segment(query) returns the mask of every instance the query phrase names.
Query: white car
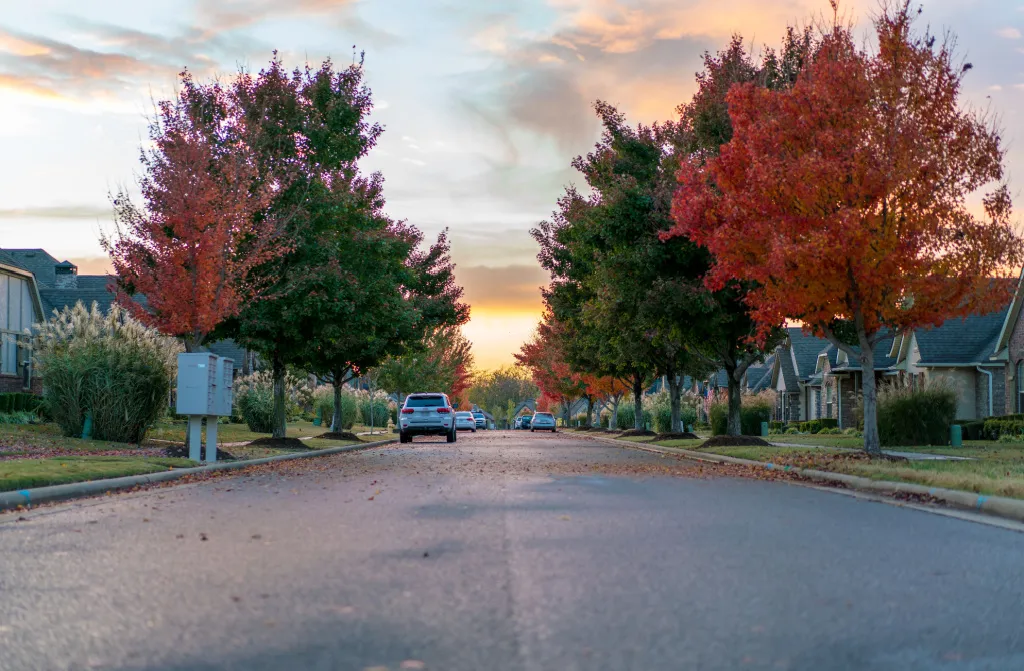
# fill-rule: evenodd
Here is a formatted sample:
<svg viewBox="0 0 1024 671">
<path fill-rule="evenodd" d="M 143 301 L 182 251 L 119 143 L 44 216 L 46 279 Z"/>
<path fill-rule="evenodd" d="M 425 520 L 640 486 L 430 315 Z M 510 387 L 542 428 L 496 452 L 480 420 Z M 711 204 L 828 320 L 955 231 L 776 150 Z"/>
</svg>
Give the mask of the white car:
<svg viewBox="0 0 1024 671">
<path fill-rule="evenodd" d="M 400 443 L 412 442 L 413 437 L 417 435 L 444 435 L 449 443 L 456 442 L 455 411 L 445 393 L 415 393 L 406 397 L 403 407 L 399 415 L 399 431 Z"/>
<path fill-rule="evenodd" d="M 457 431 L 468 430 L 476 433 L 477 427 L 477 423 L 472 413 L 467 411 L 460 411 L 455 414 L 455 425 Z"/>
<path fill-rule="evenodd" d="M 536 412 L 533 416 L 529 431 L 534 432 L 538 430 L 549 430 L 552 432 L 556 432 L 556 423 L 552 414 L 547 412 Z"/>
</svg>

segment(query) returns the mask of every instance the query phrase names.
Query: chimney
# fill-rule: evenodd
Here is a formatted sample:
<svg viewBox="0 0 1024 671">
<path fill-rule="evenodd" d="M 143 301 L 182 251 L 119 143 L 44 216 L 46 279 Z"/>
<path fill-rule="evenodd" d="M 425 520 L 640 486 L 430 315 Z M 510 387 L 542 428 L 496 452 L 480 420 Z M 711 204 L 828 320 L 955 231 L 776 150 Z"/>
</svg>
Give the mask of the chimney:
<svg viewBox="0 0 1024 671">
<path fill-rule="evenodd" d="M 66 260 L 57 264 L 54 269 L 55 275 L 55 288 L 62 289 L 78 289 L 77 275 L 78 269 L 75 265 Z"/>
</svg>

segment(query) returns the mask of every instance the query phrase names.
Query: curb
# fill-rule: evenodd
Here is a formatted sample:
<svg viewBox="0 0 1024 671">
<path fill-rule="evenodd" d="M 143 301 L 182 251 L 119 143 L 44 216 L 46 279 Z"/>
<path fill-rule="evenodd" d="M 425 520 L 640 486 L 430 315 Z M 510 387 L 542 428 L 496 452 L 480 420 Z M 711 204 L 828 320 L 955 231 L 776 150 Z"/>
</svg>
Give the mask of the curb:
<svg viewBox="0 0 1024 671">
<path fill-rule="evenodd" d="M 1024 523 L 1024 500 L 914 484 L 872 479 L 859 476 L 794 467 L 692 451 L 679 448 L 667 448 L 649 447 L 611 438 L 591 436 L 597 440 L 616 444 L 622 447 L 660 454 L 683 456 L 696 461 L 733 464 L 794 473 L 820 482 L 841 483 L 852 489 L 891 495 L 904 493 L 931 497 L 946 504 L 967 510 L 984 513 Z"/>
<path fill-rule="evenodd" d="M 147 474 L 50 486 L 16 491 L 0 492 L 0 511 L 59 501 L 98 495 L 143 485 L 169 481 L 191 475 L 224 470 L 235 470 L 275 462 L 317 457 L 369 449 L 397 442 L 396 438 L 371 443 L 327 448 L 319 450 L 240 461 L 225 462 L 196 467 L 155 472 Z"/>
</svg>

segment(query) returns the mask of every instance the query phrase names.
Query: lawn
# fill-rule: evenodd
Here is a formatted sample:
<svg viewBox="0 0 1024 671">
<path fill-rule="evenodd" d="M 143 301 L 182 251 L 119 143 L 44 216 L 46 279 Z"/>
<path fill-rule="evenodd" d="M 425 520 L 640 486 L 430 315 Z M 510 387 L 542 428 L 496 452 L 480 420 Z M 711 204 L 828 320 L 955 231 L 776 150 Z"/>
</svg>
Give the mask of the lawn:
<svg viewBox="0 0 1024 671">
<path fill-rule="evenodd" d="M 0 462 L 0 491 L 8 491 L 94 480 L 151 473 L 176 468 L 187 468 L 197 465 L 190 460 L 146 457 L 86 456 L 69 456 L 49 459 L 19 459 Z"/>
<path fill-rule="evenodd" d="M 709 453 L 783 465 L 789 465 L 861 476 L 873 479 L 906 482 L 991 495 L 1024 498 L 1024 445 L 990 443 L 984 444 L 980 441 L 972 441 L 972 445 L 962 448 L 936 448 L 932 447 L 896 448 L 900 451 L 911 451 L 954 454 L 973 458 L 966 461 L 950 461 L 928 460 L 905 462 L 889 462 L 867 459 L 865 455 L 825 448 L 747 447 L 724 447 L 707 449 Z"/>
<path fill-rule="evenodd" d="M 247 442 L 269 436 L 269 434 L 259 433 L 251 431 L 246 424 L 218 423 L 218 443 L 230 443 Z M 187 425 L 184 420 L 168 420 L 164 419 L 157 423 L 148 435 L 148 439 L 177 442 L 184 442 Z M 288 422 L 287 429 L 287 436 L 297 438 L 316 436 L 327 431 L 325 427 L 315 426 L 310 422 L 304 421 Z"/>
</svg>

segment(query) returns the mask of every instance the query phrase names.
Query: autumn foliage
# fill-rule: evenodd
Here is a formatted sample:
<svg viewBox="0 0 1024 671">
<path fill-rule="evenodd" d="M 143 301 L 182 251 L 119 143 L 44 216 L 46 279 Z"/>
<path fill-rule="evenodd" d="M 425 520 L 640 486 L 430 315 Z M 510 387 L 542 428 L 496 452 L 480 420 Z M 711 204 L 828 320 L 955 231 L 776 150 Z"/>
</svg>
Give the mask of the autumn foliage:
<svg viewBox="0 0 1024 671">
<path fill-rule="evenodd" d="M 873 370 L 872 350 L 886 332 L 942 323 L 945 319 L 988 312 L 1005 304 L 1012 286 L 990 280 L 1021 266 L 1023 247 L 1010 222 L 1011 204 L 1003 173 L 1004 152 L 998 132 L 987 119 L 959 105 L 962 76 L 969 68 L 955 62 L 950 43 L 914 31 L 914 13 L 904 4 L 884 11 L 874 22 L 879 46 L 871 54 L 858 46 L 849 28 L 836 23 L 789 89 L 771 90 L 748 84 L 734 86 L 727 96 L 733 135 L 718 156 L 707 161 L 683 160 L 673 211 L 676 224 L 664 237 L 683 235 L 709 248 L 716 260 L 706 282 L 715 289 L 736 278 L 754 283 L 745 298 L 763 332 L 785 319 L 799 319 L 812 332 L 827 337 L 862 363 L 863 370 Z M 864 375 L 866 449 L 878 449 L 874 419 L 874 375 Z M 984 218 L 969 207 L 967 198 L 983 189 Z"/>
<path fill-rule="evenodd" d="M 259 287 L 246 280 L 251 269 L 288 250 L 273 218 L 260 216 L 270 204 L 272 191 L 267 183 L 259 179 L 254 157 L 230 118 L 228 96 L 218 85 L 199 86 L 185 73 L 178 99 L 162 102 L 150 130 L 153 148 L 142 153 L 144 171 L 139 184 L 145 207 L 139 207 L 122 192 L 114 198 L 118 227 L 116 238 L 104 240 L 119 281 L 118 301 L 138 318 L 167 334 L 183 336 L 188 348 L 195 349 L 216 326 L 237 313 L 241 304 L 256 297 Z M 146 297 L 144 306 L 131 298 L 137 293 Z"/>
</svg>

